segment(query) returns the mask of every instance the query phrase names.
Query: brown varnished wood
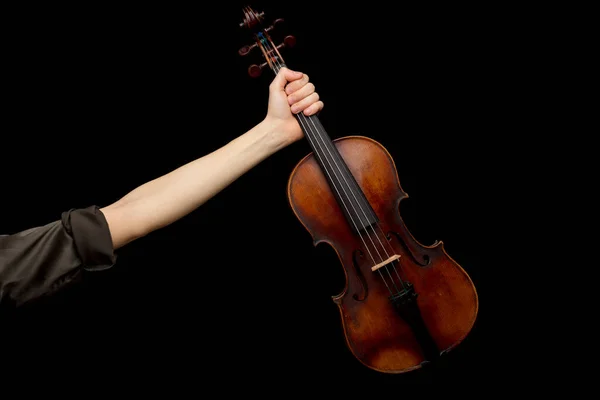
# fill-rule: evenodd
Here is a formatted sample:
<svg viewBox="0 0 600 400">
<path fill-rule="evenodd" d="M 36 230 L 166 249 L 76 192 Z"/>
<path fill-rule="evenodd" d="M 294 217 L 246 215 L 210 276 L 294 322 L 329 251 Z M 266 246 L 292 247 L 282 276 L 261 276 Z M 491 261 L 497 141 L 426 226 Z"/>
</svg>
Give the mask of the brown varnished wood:
<svg viewBox="0 0 600 400">
<path fill-rule="evenodd" d="M 370 236 L 358 236 L 349 224 L 314 155 L 310 154 L 300 161 L 292 173 L 288 183 L 288 197 L 293 211 L 312 237 L 315 245 L 326 242 L 334 249 L 342 265 L 346 280 L 344 290 L 332 297 L 338 307 L 347 344 L 356 358 L 369 368 L 386 373 L 401 373 L 421 368 L 423 360 L 436 360 L 441 352 L 449 351 L 463 341 L 473 327 L 478 311 L 478 297 L 473 283 L 461 266 L 447 254 L 441 241 L 429 246 L 419 243 L 405 225 L 400 214 L 400 202 L 408 197 L 401 187 L 394 161 L 385 148 L 373 140 L 362 136 L 354 136 L 338 139 L 333 142 L 368 201 L 359 200 L 361 194 L 337 178 L 349 178 L 341 168 L 334 168 L 335 158 L 329 150 L 329 139 L 317 120 L 310 122 L 303 116 L 298 116 L 306 135 L 310 132 L 312 147 L 329 166 L 328 176 L 334 181 L 342 202 L 351 203 L 353 195 L 355 202 L 349 204 L 348 219 L 360 219 L 355 227 L 367 227 L 375 219 L 368 211 L 361 216 L 358 208 L 365 209 L 370 204 L 379 220 L 376 232 L 369 230 Z M 253 44 L 240 48 L 240 55 L 247 56 L 255 48 L 260 49 L 264 63 L 251 65 L 248 71 L 251 76 L 258 77 L 267 65 L 275 74 L 284 63 L 279 49 L 292 46 L 296 40 L 289 35 L 282 45 L 275 45 L 269 34 L 273 26 L 260 29 L 264 13 L 257 13 L 247 6 L 244 10 L 244 21 L 239 25 L 254 31 Z M 396 272 L 389 267 L 398 269 L 404 283 L 411 283 L 418 296 L 414 297 L 410 286 L 389 290 L 382 278 L 389 274 L 391 278 Z"/>
<path fill-rule="evenodd" d="M 410 327 L 398 316 L 388 299 L 389 292 L 378 273 L 371 271 L 373 263 L 363 241 L 352 232 L 312 152 L 299 162 L 290 177 L 288 184 L 288 197 L 295 215 L 312 236 L 315 246 L 321 243 L 328 243 L 336 252 L 346 277 L 345 290 L 331 298 L 338 306 L 347 344 L 356 358 L 369 368 L 386 373 L 401 373 L 420 368 L 424 357 Z M 407 197 L 401 186 L 394 161 L 385 148 L 372 139 L 360 136 L 350 136 L 333 141 L 380 220 L 378 233 L 391 233 L 387 244 L 383 235 L 379 236 L 391 257 L 391 251 L 399 255 L 402 277 L 413 283 L 418 296 L 417 301 L 429 332 L 439 349 L 447 351 L 459 344 L 473 328 L 478 311 L 478 296 L 471 279 L 461 266 L 447 254 L 441 241 L 428 247 L 418 242 L 406 227 L 400 214 L 400 202 Z M 383 251 L 376 236 L 372 236 L 373 242 Z M 373 254 L 372 242 L 363 236 Z M 363 256 L 356 256 L 358 250 Z"/>
</svg>

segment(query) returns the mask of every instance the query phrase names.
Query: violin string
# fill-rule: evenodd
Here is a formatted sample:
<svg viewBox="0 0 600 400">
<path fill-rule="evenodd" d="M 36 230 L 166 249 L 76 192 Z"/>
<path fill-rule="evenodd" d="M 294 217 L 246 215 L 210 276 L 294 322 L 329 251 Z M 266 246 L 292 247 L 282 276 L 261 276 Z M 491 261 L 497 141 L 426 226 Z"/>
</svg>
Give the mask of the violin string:
<svg viewBox="0 0 600 400">
<path fill-rule="evenodd" d="M 369 239 L 382 262 L 390 258 L 390 254 L 386 250 L 377 233 L 371 224 L 366 224 L 365 230 Z M 347 187 L 348 187 L 365 219 L 368 223 L 368 218 L 363 208 L 357 198 L 355 193 L 352 189 L 339 165 L 335 160 L 334 156 L 326 145 L 324 138 L 320 135 L 314 135 L 321 139 L 323 146 L 319 143 L 319 147 L 322 152 L 324 146 L 331 158 L 333 163 L 337 168 Z M 403 288 L 406 289 L 405 283 L 403 281 L 393 263 L 389 263 L 383 266 L 393 283 L 394 280 L 389 271 L 388 267 L 392 264 L 394 272 L 395 272 L 398 279 Z M 384 258 L 379 251 L 369 232 L 369 228 L 370 226 L 387 258 Z M 347 197 L 348 195 L 341 181 L 335 172 L 334 173 Z M 313 119 L 307 119 L 311 121 L 317 133 L 319 129 L 315 124 Z M 302 119 L 306 120 L 305 114 L 299 114 Z M 354 205 L 350 202 L 355 212 L 357 211 Z"/>
<path fill-rule="evenodd" d="M 393 248 L 386 239 L 385 233 L 378 222 L 374 223 L 380 231 L 383 237 L 383 243 L 382 241 L 372 224 L 368 224 L 365 229 L 374 247 L 376 247 L 372 240 L 371 235 L 368 231 L 369 227 L 370 227 L 386 255 L 387 259 L 391 258 L 386 249 L 384 243 L 388 244 L 391 254 L 395 252 Z M 366 221 L 368 222 L 368 218 L 363 208 L 357 198 L 355 193 L 352 189 L 344 174 L 335 160 L 335 155 L 331 153 L 331 150 L 326 146 L 324 138 L 320 135 L 318 135 L 323 143 L 335 165 L 340 173 L 351 192 L 359 208 L 364 216 Z M 397 262 L 400 266 L 400 270 L 402 268 L 401 264 L 396 260 L 391 263 L 394 267 L 396 275 L 404 288 L 406 287 L 395 266 Z M 317 127 L 313 119 L 307 119 L 311 122 L 317 132 L 319 131 L 319 127 Z M 306 119 L 303 114 L 300 115 Z"/>
<path fill-rule="evenodd" d="M 302 125 L 304 129 L 312 134 L 316 137 L 320 136 L 314 133 L 308 124 L 306 120 L 306 116 L 301 112 L 298 116 L 299 121 Z M 374 264 L 378 264 L 374 259 L 374 258 L 369 249 L 369 247 L 364 240 L 359 230 L 349 212 L 348 214 L 357 231 L 359 236 L 363 242 Z M 372 243 L 375 250 L 378 254 L 382 262 L 386 260 L 380 254 L 378 249 L 371 236 L 368 232 L 368 223 L 367 226 L 367 235 Z M 331 161 L 327 160 L 328 163 L 344 192 L 348 198 L 350 200 L 348 195 L 345 190 L 341 181 L 337 174 L 331 165 Z M 400 292 L 388 268 L 389 264 L 383 266 L 388 274 L 397 292 Z M 278 58 L 274 58 L 272 61 L 276 68 L 276 73 L 285 65 L 279 62 Z M 331 157 L 334 164 L 338 168 L 343 178 L 343 174 L 332 155 L 330 151 L 329 152 Z M 389 259 L 389 255 L 385 249 L 374 229 L 372 228 L 383 249 L 386 253 L 386 254 Z M 385 283 L 389 290 L 389 287 L 387 281 L 383 276 L 380 270 L 383 268 L 379 268 L 378 270 L 381 277 Z M 401 284 L 405 289 L 405 284 L 397 272 L 396 268 L 394 268 L 399 281 L 401 282 Z M 336 186 L 336 190 L 340 196 L 340 199 L 347 211 L 349 211 L 339 192 Z M 354 197 L 359 207 L 365 216 L 366 221 L 368 222 L 366 215 L 355 196 Z M 319 130 L 313 122 L 313 126 L 318 133 Z M 344 177 L 344 180 L 349 189 L 351 189 L 348 183 Z M 320 143 L 317 143 L 322 152 L 323 148 Z M 355 206 L 350 202 L 355 212 L 357 212 Z M 361 223 L 362 221 L 358 213 L 356 213 Z M 331 176 L 327 170 L 325 170 L 329 176 L 331 180 Z M 306 137 L 313 143 L 309 136 Z M 324 154 L 326 160 L 328 155 Z M 303 119 L 306 124 L 306 126 L 302 121 Z M 321 141 L 325 140 L 321 137 Z M 393 262 L 391 264 L 395 266 Z"/>
<path fill-rule="evenodd" d="M 349 217 L 357 232 L 359 237 L 363 243 L 374 265 L 378 264 L 375 258 L 371 252 L 369 245 L 368 245 L 360 232 L 358 227 L 347 206 L 337 187 L 334 184 L 334 188 L 338 194 L 342 204 L 346 210 Z M 315 139 L 310 137 L 312 135 L 316 136 L 309 126 L 304 124 L 301 118 L 299 118 L 299 122 L 303 127 L 306 132 L 311 134 L 306 136 L 309 141 L 314 146 Z M 394 294 L 392 290 L 388 284 L 387 279 L 383 275 L 380 268 L 378 272 L 386 286 L 392 295 Z M 324 170 L 325 172 L 329 177 L 333 182 L 333 180 L 330 173 L 325 167 Z M 324 166 L 325 164 L 321 157 L 318 153 L 315 153 L 315 156 L 320 159 Z M 397 292 L 399 290 L 392 278 L 392 282 Z M 381 261 L 384 261 L 380 254 Z M 316 145 L 320 147 L 320 143 Z M 328 160 L 326 162 L 330 164 Z M 334 171 L 334 175 L 337 177 Z M 388 275 L 392 276 L 390 275 L 388 270 Z"/>
<path fill-rule="evenodd" d="M 325 146 L 325 141 L 323 137 L 319 135 L 324 146 L 327 150 L 335 165 L 339 171 L 346 184 L 349 188 L 359 208 L 364 216 L 366 221 L 368 222 L 368 218 L 363 208 L 357 198 L 355 192 L 351 189 L 350 184 L 347 180 L 339 166 L 336 162 L 334 156 L 329 148 Z M 387 251 L 384 245 L 376 231 L 373 225 L 369 225 L 365 228 L 368 236 L 376 249 L 376 246 L 372 240 L 371 235 L 368 231 L 369 227 L 372 229 L 387 258 L 385 259 L 390 259 L 390 255 Z M 396 275 L 402 286 L 406 289 L 406 287 L 396 268 L 394 268 Z M 381 228 L 380 228 L 378 223 L 376 223 L 384 235 L 384 242 L 388 244 L 391 249 L 391 253 L 394 253 L 394 251 L 391 247 L 385 238 L 385 234 Z M 319 129 L 315 123 L 313 119 L 309 119 L 317 132 Z M 377 251 L 379 255 L 379 251 L 377 250 Z"/>
<path fill-rule="evenodd" d="M 336 186 L 336 190 L 340 196 L 340 199 L 346 209 L 351 220 L 357 231 L 359 236 L 366 248 L 374 265 L 377 264 L 368 246 L 358 228 L 354 220 L 350 214 L 348 209 Z M 309 132 L 317 138 L 321 135 L 316 135 L 308 124 L 306 116 L 302 113 L 298 113 L 298 120 L 302 125 L 305 131 Z M 375 250 L 378 254 L 382 262 L 386 260 L 381 256 L 377 247 L 368 231 L 369 224 L 366 224 L 367 234 Z M 272 61 L 274 65 L 275 72 L 278 73 L 281 68 L 286 66 L 280 62 L 279 62 L 278 58 L 273 58 Z M 350 200 L 345 190 L 341 181 L 337 174 L 331 165 L 331 161 L 327 160 L 327 162 L 332 169 L 335 176 L 337 180 L 340 184 L 344 192 L 348 198 Z M 388 274 L 397 292 L 400 292 L 388 268 L 388 264 L 383 266 Z M 378 240 L 381 245 L 383 250 L 388 258 L 390 257 L 375 230 L 371 225 L 371 228 L 375 234 Z M 381 268 L 379 268 L 378 271 L 383 281 L 391 294 L 393 294 L 388 284 L 386 279 L 381 272 Z M 328 149 L 332 161 L 337 168 L 340 172 L 343 178 L 343 173 L 333 157 L 330 150 Z M 353 191 L 354 197 L 366 220 L 368 223 L 368 219 L 364 210 L 360 205 Z M 400 277 L 396 268 L 393 268 L 397 276 L 403 287 L 405 288 L 403 280 Z M 313 126 L 318 133 L 319 129 L 314 123 L 314 121 L 312 121 Z M 310 134 L 306 136 L 311 142 L 314 146 L 314 141 L 310 138 Z M 348 183 L 344 177 L 344 181 L 352 193 L 352 191 Z M 355 212 L 357 212 L 356 209 L 351 200 L 350 202 Z M 320 143 L 317 143 L 322 152 L 323 148 Z M 325 171 L 331 179 L 331 176 L 325 168 Z M 395 266 L 396 260 L 390 264 Z M 360 217 L 357 213 L 358 218 L 362 221 Z M 324 154 L 326 159 L 327 158 L 327 154 Z M 324 140 L 321 136 L 321 140 L 324 141 Z M 268 50 L 271 52 L 274 50 Z"/>
<path fill-rule="evenodd" d="M 298 117 L 299 121 L 306 131 L 310 132 L 315 137 L 314 141 L 316 141 L 319 148 L 323 151 L 323 148 L 317 139 L 318 135 L 314 133 L 306 121 L 306 117 L 302 114 L 298 114 L 299 118 Z M 333 172 L 333 174 L 339 183 L 345 195 L 350 199 L 341 181 L 337 175 L 330 162 L 326 155 L 324 156 Z M 384 262 L 386 258 L 383 258 L 376 245 L 368 233 L 367 236 L 371 242 L 375 251 L 379 257 L 380 262 Z M 366 248 L 369 252 L 371 254 L 368 244 L 365 241 L 359 229 L 354 221 L 353 222 L 355 227 L 358 234 Z M 339 192 L 338 188 L 334 186 L 334 187 L 346 209 L 350 218 L 353 219 L 342 197 Z M 393 278 L 387 268 L 387 264 L 384 267 L 393 284 L 397 292 L 399 290 L 395 283 Z M 378 264 L 375 260 L 373 256 L 371 255 L 371 258 L 374 265 Z M 356 208 L 350 200 L 349 202 L 356 213 Z M 360 223 L 362 223 L 362 219 L 357 214 Z M 331 176 L 327 170 L 327 174 L 331 177 Z M 381 267 L 378 271 L 381 271 Z M 386 281 L 385 278 L 381 277 Z M 311 142 L 314 143 L 312 139 Z"/>
</svg>

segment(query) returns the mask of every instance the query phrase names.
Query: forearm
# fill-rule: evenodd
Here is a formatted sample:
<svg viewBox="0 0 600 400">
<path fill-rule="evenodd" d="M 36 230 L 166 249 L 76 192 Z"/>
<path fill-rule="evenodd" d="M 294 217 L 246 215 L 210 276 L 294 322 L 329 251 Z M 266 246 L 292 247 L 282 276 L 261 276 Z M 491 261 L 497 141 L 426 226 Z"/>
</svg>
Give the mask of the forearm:
<svg viewBox="0 0 600 400">
<path fill-rule="evenodd" d="M 265 120 L 246 133 L 213 152 L 180 167 L 165 175 L 141 185 L 110 206 L 102 209 L 110 226 L 115 249 L 137 238 L 168 225 L 193 211 L 252 168 L 287 144 L 277 137 L 276 127 Z"/>
</svg>

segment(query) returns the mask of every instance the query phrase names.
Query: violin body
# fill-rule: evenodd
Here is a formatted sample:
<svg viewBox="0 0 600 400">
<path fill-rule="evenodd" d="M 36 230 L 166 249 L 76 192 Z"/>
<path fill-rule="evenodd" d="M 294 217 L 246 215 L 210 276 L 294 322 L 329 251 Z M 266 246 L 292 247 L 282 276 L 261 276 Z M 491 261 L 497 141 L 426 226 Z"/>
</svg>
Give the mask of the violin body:
<svg viewBox="0 0 600 400">
<path fill-rule="evenodd" d="M 402 373 L 418 369 L 454 348 L 465 339 L 473 327 L 478 313 L 478 296 L 472 281 L 462 267 L 446 253 L 442 241 L 426 246 L 418 242 L 406 227 L 400 213 L 400 202 L 409 196 L 402 189 L 393 158 L 381 144 L 367 137 L 352 136 L 331 140 L 317 116 L 298 113 L 296 117 L 312 150 L 293 170 L 288 181 L 287 194 L 291 208 L 316 245 L 326 242 L 336 252 L 346 278 L 343 290 L 332 297 L 338 307 L 346 342 L 353 355 L 365 366 L 384 373 Z M 244 21 L 239 25 L 251 30 L 254 43 L 240 48 L 239 55 L 246 56 L 259 48 L 264 62 L 248 67 L 248 74 L 256 79 L 267 66 L 276 74 L 286 65 L 279 50 L 294 45 L 295 39 L 288 35 L 281 45 L 275 45 L 271 37 L 273 26 L 262 28 L 263 14 L 245 6 Z"/>
<path fill-rule="evenodd" d="M 389 292 L 382 279 L 370 269 L 373 265 L 367 254 L 367 246 L 352 231 L 313 153 L 299 162 L 289 178 L 288 197 L 293 212 L 312 236 L 315 245 L 326 243 L 335 250 L 345 273 L 346 283 L 343 291 L 332 298 L 338 307 L 347 345 L 358 360 L 368 367 L 381 372 L 400 373 L 420 368 L 424 361 L 429 361 L 437 355 L 427 357 L 412 326 L 399 315 L 389 298 Z M 430 246 L 423 246 L 413 237 L 405 225 L 400 214 L 400 202 L 409 196 L 402 189 L 394 162 L 387 150 L 374 140 L 359 135 L 337 139 L 333 142 L 379 219 L 379 224 L 394 252 L 399 255 L 403 278 L 412 283 L 417 296 L 415 300 L 426 328 L 440 354 L 449 351 L 461 342 L 472 329 L 478 312 L 478 296 L 472 281 L 463 268 L 445 252 L 442 241 Z"/>
</svg>

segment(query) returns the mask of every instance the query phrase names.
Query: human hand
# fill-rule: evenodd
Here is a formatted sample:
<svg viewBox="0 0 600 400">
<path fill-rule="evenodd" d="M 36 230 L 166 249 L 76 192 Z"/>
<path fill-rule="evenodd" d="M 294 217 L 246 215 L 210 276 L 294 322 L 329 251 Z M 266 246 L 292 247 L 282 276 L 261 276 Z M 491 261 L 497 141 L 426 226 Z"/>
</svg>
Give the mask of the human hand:
<svg viewBox="0 0 600 400">
<path fill-rule="evenodd" d="M 284 135 L 283 139 L 289 143 L 295 142 L 303 137 L 304 135 L 300 125 L 294 115 L 301 112 L 306 116 L 315 115 L 323 109 L 324 105 L 315 89 L 314 84 L 309 79 L 307 75 L 284 67 L 278 73 L 269 86 L 269 98 L 267 115 L 265 119 L 273 126 L 277 127 L 278 132 Z"/>
</svg>

